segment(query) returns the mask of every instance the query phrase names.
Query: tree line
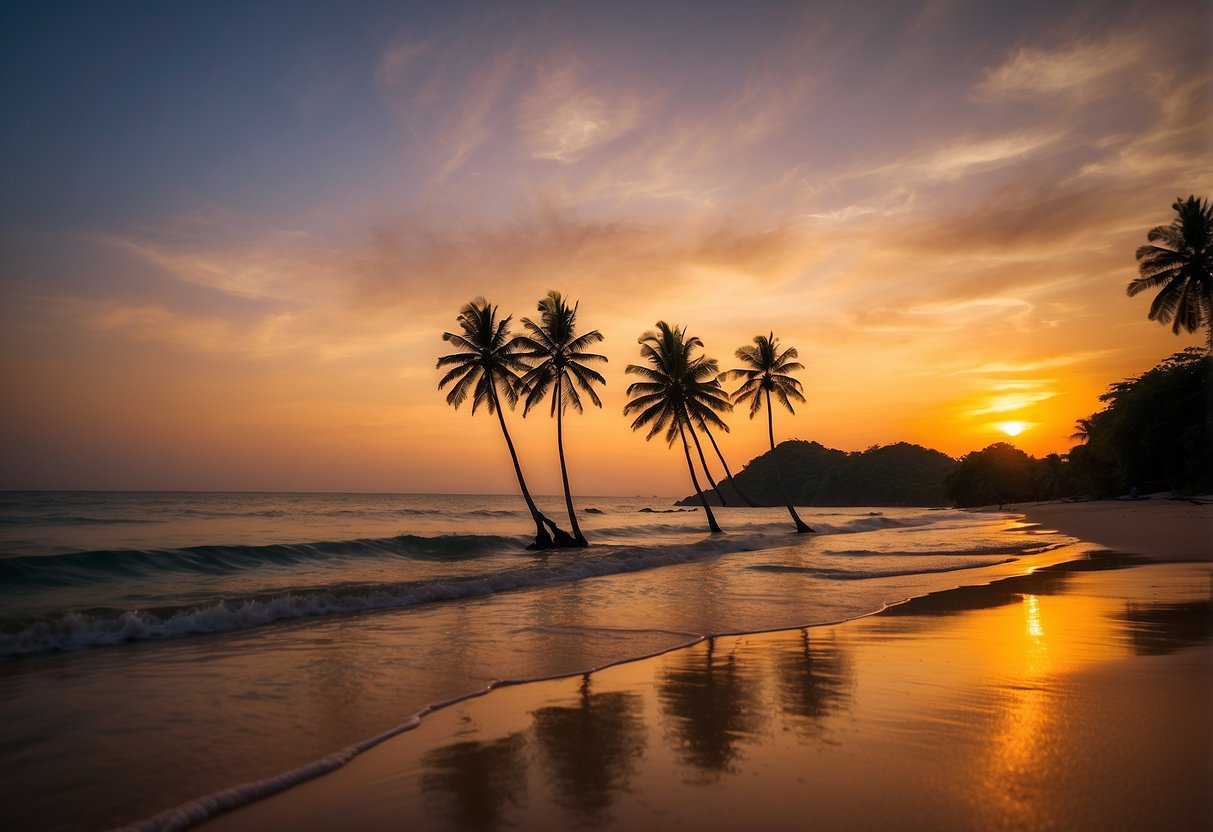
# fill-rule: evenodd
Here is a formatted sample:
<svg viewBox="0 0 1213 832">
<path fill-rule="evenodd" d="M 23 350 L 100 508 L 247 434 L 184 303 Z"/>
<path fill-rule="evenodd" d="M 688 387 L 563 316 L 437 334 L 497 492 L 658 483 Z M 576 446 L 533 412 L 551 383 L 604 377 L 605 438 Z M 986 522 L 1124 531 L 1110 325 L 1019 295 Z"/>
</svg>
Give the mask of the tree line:
<svg viewBox="0 0 1213 832">
<path fill-rule="evenodd" d="M 1175 214 L 1170 224 L 1157 226 L 1147 232 L 1147 244 L 1136 249 L 1139 275 L 1126 286 L 1129 297 L 1156 289 L 1147 318 L 1169 325 L 1175 334 L 1207 328 L 1206 351 L 1190 348 L 1169 357 L 1144 374 L 1114 384 L 1099 398 L 1107 406 L 1088 418 L 1078 420 L 1072 438 L 1080 443 L 1067 454 L 1036 459 L 1004 442 L 966 455 L 944 484 L 950 498 L 962 506 L 1047 499 L 1080 495 L 1112 496 L 1135 490 L 1169 490 L 1177 492 L 1213 491 L 1213 205 L 1191 194 L 1187 199 L 1177 198 L 1171 207 Z"/>
<path fill-rule="evenodd" d="M 521 319 L 525 334 L 511 334 L 512 316 L 499 317 L 497 307 L 480 297 L 464 305 L 457 316 L 460 332 L 444 332 L 442 338 L 458 351 L 438 358 L 437 367 L 446 371 L 437 386 L 449 389 L 445 401 L 457 409 L 470 398 L 472 413 L 482 406 L 497 418 L 523 497 L 536 528 L 533 549 L 588 546 L 576 517 L 563 443 L 563 417 L 568 407 L 583 413 L 582 395 L 601 408 L 595 385 L 605 385 L 606 380 L 593 366 L 608 362 L 605 356 L 587 351 L 604 338 L 597 329 L 578 335 L 578 303 L 570 303 L 555 289 L 538 302 L 539 320 Z M 794 414 L 792 402 L 805 402 L 800 382 L 790 374 L 802 370 L 795 347 L 783 347 L 774 333 L 758 336 L 734 353 L 743 366 L 721 373 L 717 360 L 702 354 L 703 342 L 681 327 L 658 320 L 656 327 L 638 338 L 642 363 L 627 365 L 625 372 L 639 379 L 627 387 L 624 414 L 633 416 L 632 431 L 647 428 L 646 441 L 661 433 L 670 446 L 680 440 L 695 494 L 703 493 L 691 453 L 692 443 L 701 469 L 722 505 L 728 503 L 708 464 L 700 434 L 708 440 L 733 488 L 749 506 L 755 505 L 732 481 L 732 474 L 712 430 L 730 431 L 722 416 L 736 405 L 747 405 L 751 419 L 765 408 L 771 452 L 776 451 L 772 405 L 775 401 Z M 557 449 L 571 534 L 540 511 L 529 491 L 503 412 L 523 401 L 523 416 L 546 398 L 550 399 L 550 413 L 557 421 Z M 796 512 L 779 475 L 784 501 L 798 534 L 813 531 Z M 702 501 L 711 533 L 722 531 L 707 501 Z M 742 383 L 731 395 L 724 390 L 723 381 L 738 380 Z"/>
<path fill-rule="evenodd" d="M 1068 498 L 1079 496 L 1110 497 L 1142 492 L 1210 493 L 1213 489 L 1213 357 L 1199 348 L 1190 348 L 1168 357 L 1144 374 L 1112 384 L 1099 400 L 1106 406 L 1091 416 L 1077 420 L 1073 439 L 1079 443 L 1065 455 L 1051 454 L 1038 459 L 1004 442 L 964 456 L 955 470 L 945 479 L 945 492 L 959 507 Z"/>
</svg>

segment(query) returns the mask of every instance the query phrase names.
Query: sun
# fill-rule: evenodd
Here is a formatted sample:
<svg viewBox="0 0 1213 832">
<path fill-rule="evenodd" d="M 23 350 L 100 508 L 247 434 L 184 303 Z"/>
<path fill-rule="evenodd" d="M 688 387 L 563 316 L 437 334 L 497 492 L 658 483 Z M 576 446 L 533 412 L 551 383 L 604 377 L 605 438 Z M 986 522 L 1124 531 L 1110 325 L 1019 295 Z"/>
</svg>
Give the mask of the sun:
<svg viewBox="0 0 1213 832">
<path fill-rule="evenodd" d="M 1005 422 L 995 423 L 995 427 L 1009 436 L 1017 436 L 1030 427 L 1029 423 L 1021 421 L 1009 421 Z"/>
</svg>

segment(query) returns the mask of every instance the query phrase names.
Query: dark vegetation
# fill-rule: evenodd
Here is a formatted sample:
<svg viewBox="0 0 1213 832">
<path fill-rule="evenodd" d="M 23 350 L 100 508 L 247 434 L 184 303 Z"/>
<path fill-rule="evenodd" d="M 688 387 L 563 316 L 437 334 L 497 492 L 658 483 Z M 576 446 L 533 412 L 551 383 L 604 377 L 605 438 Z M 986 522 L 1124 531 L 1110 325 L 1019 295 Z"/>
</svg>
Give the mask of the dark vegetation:
<svg viewBox="0 0 1213 832">
<path fill-rule="evenodd" d="M 1194 347 L 1170 356 L 1145 374 L 1113 384 L 1099 399 L 1107 405 L 1089 418 L 1079 420 L 1074 438 L 1081 442 L 1065 455 L 1051 454 L 1039 460 L 1004 442 L 965 455 L 946 481 L 946 495 L 960 507 L 1085 496 L 1108 497 L 1162 491 L 1184 494 L 1213 492 L 1213 357 Z"/>
<path fill-rule="evenodd" d="M 1003 441 L 954 460 L 940 452 L 904 442 L 850 453 L 801 440 L 786 441 L 777 446 L 784 479 L 795 506 L 977 506 L 1080 497 L 1102 498 L 1162 491 L 1188 494 L 1213 492 L 1213 358 L 1199 349 L 1191 348 L 1169 357 L 1144 374 L 1115 383 L 1100 397 L 1105 407 L 1088 418 L 1077 420 L 1076 446 L 1067 453 L 1036 458 Z M 784 504 L 771 451 L 750 461 L 734 479 L 761 506 Z M 732 482 L 720 485 L 726 500 L 733 500 Z M 678 504 L 699 505 L 702 498 L 692 494 Z M 720 504 L 714 492 L 704 494 L 710 504 Z"/>
<path fill-rule="evenodd" d="M 775 506 L 785 504 L 779 484 L 780 468 L 786 482 L 789 496 L 796 506 L 944 506 L 950 504 L 943 488 L 945 477 L 957 466 L 957 462 L 941 452 L 906 443 L 872 447 L 864 451 L 849 452 L 825 447 L 815 441 L 792 440 L 779 443 L 776 452 L 769 451 L 750 461 L 735 477 L 736 483 L 760 505 Z M 700 499 L 693 495 L 681 501 L 683 505 L 699 505 Z M 731 501 L 730 482 L 722 485 L 726 498 Z M 706 499 L 718 505 L 717 496 L 709 492 Z M 780 455 L 779 469 L 775 464 L 775 452 Z"/>
</svg>

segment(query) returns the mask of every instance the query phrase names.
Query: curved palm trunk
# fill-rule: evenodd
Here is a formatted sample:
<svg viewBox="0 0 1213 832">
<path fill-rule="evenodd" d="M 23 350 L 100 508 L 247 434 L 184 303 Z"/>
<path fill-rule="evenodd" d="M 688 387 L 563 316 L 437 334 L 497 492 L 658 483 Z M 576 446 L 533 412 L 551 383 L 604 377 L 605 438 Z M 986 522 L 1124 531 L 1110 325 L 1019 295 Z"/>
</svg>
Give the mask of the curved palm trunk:
<svg viewBox="0 0 1213 832">
<path fill-rule="evenodd" d="M 563 411 L 562 394 L 562 375 L 558 375 L 554 393 L 557 409 L 557 428 L 558 452 L 566 505 L 576 546 L 584 547 L 589 545 L 580 528 L 575 513 L 568 477 L 562 437 L 562 415 Z"/>
<path fill-rule="evenodd" d="M 703 427 L 705 432 L 725 471 L 727 479 L 740 497 L 751 507 L 758 507 L 756 503 L 739 487 L 723 455 L 710 431 L 705 423 Z"/>
<path fill-rule="evenodd" d="M 536 535 L 533 549 L 546 549 L 555 547 L 552 537 L 543 526 L 545 522 L 552 526 L 554 532 L 558 531 L 553 523 L 544 516 L 538 509 L 532 498 L 526 485 L 515 448 L 506 426 L 502 409 L 496 393 L 495 380 L 490 377 L 489 386 L 493 400 L 494 409 L 498 416 L 500 426 L 507 445 L 522 494 L 536 526 Z"/>
<path fill-rule="evenodd" d="M 781 491 L 784 497 L 787 508 L 796 526 L 797 533 L 813 532 L 814 530 L 802 521 L 793 507 L 784 482 L 778 462 L 773 431 L 773 414 L 769 390 L 764 390 L 768 415 L 768 429 L 773 461 Z"/>
<path fill-rule="evenodd" d="M 696 493 L 700 498 L 709 522 L 709 528 L 711 533 L 721 533 L 722 530 L 717 523 L 710 506 L 703 498 L 702 492 L 696 475 L 688 444 L 681 419 L 678 422 L 679 432 L 682 442 L 692 482 L 695 489 Z"/>
<path fill-rule="evenodd" d="M 688 419 L 688 429 L 696 447 L 702 468 L 706 476 L 722 506 L 727 506 L 727 502 L 717 483 L 712 476 L 708 467 L 701 443 L 693 426 Z"/>
</svg>

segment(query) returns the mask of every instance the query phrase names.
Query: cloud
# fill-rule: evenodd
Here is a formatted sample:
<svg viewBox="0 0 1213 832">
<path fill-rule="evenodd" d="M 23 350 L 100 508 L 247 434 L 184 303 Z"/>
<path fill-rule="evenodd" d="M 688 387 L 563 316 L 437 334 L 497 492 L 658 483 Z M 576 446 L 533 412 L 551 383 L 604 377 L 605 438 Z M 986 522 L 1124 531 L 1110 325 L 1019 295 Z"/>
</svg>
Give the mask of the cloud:
<svg viewBox="0 0 1213 832">
<path fill-rule="evenodd" d="M 1064 130 L 1054 128 L 1023 131 L 987 137 L 974 137 L 961 140 L 949 140 L 941 146 L 930 146 L 891 162 L 846 172 L 832 178 L 834 187 L 856 180 L 874 179 L 894 181 L 897 192 L 913 195 L 912 183 L 953 183 L 972 175 L 1027 163 L 1041 151 L 1055 147 L 1067 137 Z M 940 137 L 932 137 L 931 144 L 938 143 Z"/>
<path fill-rule="evenodd" d="M 340 289 L 329 279 L 324 266 L 333 253 L 324 249 L 314 237 L 298 231 L 274 231 L 247 245 L 223 246 L 158 242 L 130 237 L 106 236 L 100 240 L 158 266 L 175 279 L 212 289 L 233 297 L 251 300 L 284 300 L 319 295 L 329 295 Z"/>
<path fill-rule="evenodd" d="M 984 375 L 1029 375 L 1044 370 L 1049 370 L 1083 364 L 1111 354 L 1112 350 L 1086 350 L 1017 362 L 995 361 L 971 365 L 953 371 L 953 375 L 979 374 Z"/>
<path fill-rule="evenodd" d="M 400 120 L 428 158 L 429 179 L 434 183 L 441 183 L 466 164 L 474 152 L 498 136 L 501 125 L 508 123 L 506 93 L 524 63 L 520 39 L 498 41 L 487 49 L 466 34 L 444 40 L 434 39 L 418 40 L 408 36 L 398 37 L 387 46 L 377 62 L 374 80 L 381 100 Z"/>
<path fill-rule="evenodd" d="M 1115 36 L 1098 43 L 1087 41 L 1074 43 L 1052 50 L 1021 48 L 1011 53 L 1004 63 L 987 71 L 986 76 L 977 88 L 978 95 L 985 98 L 1047 96 L 1083 97 L 1087 99 L 1112 93 L 1113 87 L 1109 82 L 1125 70 L 1136 69 L 1145 57 L 1144 46 L 1141 37 Z"/>
<path fill-rule="evenodd" d="M 597 148 L 633 130 L 639 123 L 641 104 L 636 96 L 593 88 L 584 81 L 585 72 L 574 58 L 564 55 L 549 60 L 537 70 L 531 88 L 519 102 L 516 124 L 534 158 L 570 163 L 576 162 Z"/>
<path fill-rule="evenodd" d="M 899 170 L 919 173 L 933 179 L 955 179 L 973 172 L 1021 161 L 1032 153 L 1056 143 L 1064 135 L 1059 132 L 1035 132 L 998 136 L 983 140 L 955 143 L 931 153 L 925 158 L 907 161 L 897 165 Z"/>
<path fill-rule="evenodd" d="M 756 229 L 737 219 L 654 223 L 581 219 L 564 207 L 537 203 L 501 223 L 406 220 L 380 225 L 373 233 L 324 242 L 301 232 L 269 231 L 259 238 L 224 246 L 208 226 L 206 242 L 178 232 L 163 239 L 107 238 L 108 244 L 156 266 L 168 280 L 209 288 L 228 303 L 211 303 L 204 313 L 168 285 L 157 302 L 83 301 L 65 310 L 90 326 L 139 340 L 158 340 L 194 352 L 243 353 L 253 360 L 299 353 L 329 359 L 391 349 L 448 326 L 459 303 L 481 293 L 523 313 L 550 288 L 575 289 L 622 326 L 639 329 L 652 324 L 648 318 L 682 306 L 681 301 L 728 279 L 739 292 L 761 286 L 763 296 L 773 286 L 792 281 L 825 252 L 825 238 L 802 234 L 789 225 Z"/>
</svg>

